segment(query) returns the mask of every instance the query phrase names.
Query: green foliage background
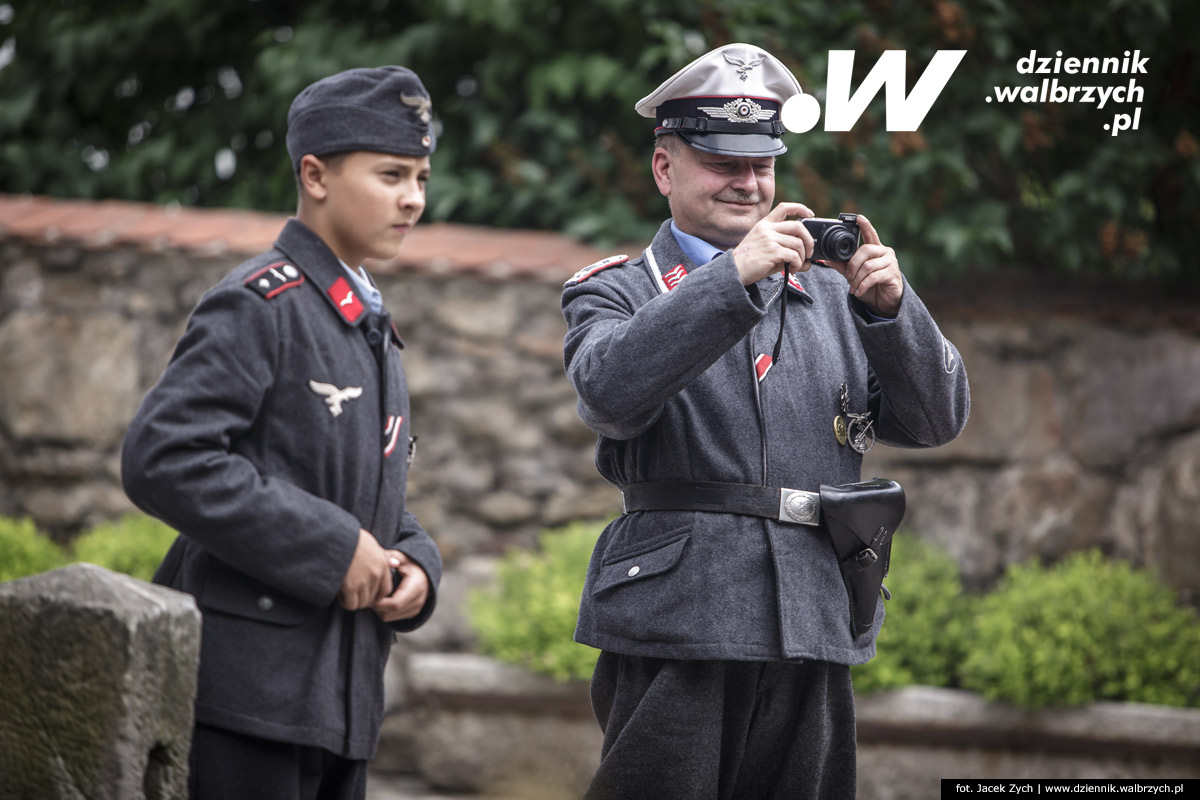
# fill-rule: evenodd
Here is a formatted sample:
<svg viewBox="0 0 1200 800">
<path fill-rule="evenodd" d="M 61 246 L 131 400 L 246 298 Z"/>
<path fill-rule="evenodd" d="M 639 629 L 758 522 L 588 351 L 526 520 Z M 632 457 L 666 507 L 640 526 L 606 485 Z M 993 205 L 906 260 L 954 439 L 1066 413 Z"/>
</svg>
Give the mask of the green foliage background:
<svg viewBox="0 0 1200 800">
<path fill-rule="evenodd" d="M 436 156 L 428 217 L 469 223 L 556 229 L 608 244 L 644 241 L 667 213 L 647 171 L 651 126 L 631 110 L 634 102 L 699 54 L 724 43 L 760 43 L 790 66 L 806 90 L 822 97 L 829 49 L 855 50 L 855 88 L 885 48 L 907 50 L 909 90 L 938 48 L 969 51 L 917 133 L 887 133 L 881 92 L 851 132 L 790 135 L 790 152 L 779 161 L 777 198 L 799 199 L 824 216 L 851 209 L 868 212 L 913 278 L 944 277 L 969 267 L 1024 268 L 1137 278 L 1196 278 L 1185 255 L 1200 249 L 1200 106 L 1197 96 L 1199 4 L 1177 0 L 1066 0 L 1037 4 L 984 0 L 611 0 L 575 4 L 550 0 L 310 0 L 11 0 L 0 3 L 0 190 L 287 211 L 295 204 L 284 144 L 286 108 L 302 86 L 345 67 L 400 63 L 416 68 L 431 91 L 443 133 Z M 1150 57 L 1140 129 L 1114 137 L 1103 130 L 1115 109 L 1076 104 L 985 103 L 991 87 L 1041 83 L 1016 72 L 1016 62 L 1034 49 L 1043 55 L 1119 57 L 1128 49 Z M 1058 75 L 1067 84 L 1126 83 L 1130 76 Z M 218 177 L 217 164 L 233 157 L 237 171 Z"/>
<path fill-rule="evenodd" d="M 161 521 L 142 514 L 127 514 L 114 521 L 94 526 L 72 541 L 71 546 L 75 561 L 93 563 L 149 582 L 170 546 L 177 537 L 176 532 Z"/>
<path fill-rule="evenodd" d="M 916 684 L 966 688 L 991 699 L 1027 709 L 1081 705 L 1100 700 L 1130 701 L 1175 706 L 1200 706 L 1200 619 L 1195 608 L 1182 605 L 1174 590 L 1158 576 L 1095 550 L 1076 552 L 1050 567 L 1036 561 L 1010 566 L 1000 582 L 984 594 L 964 593 L 958 567 L 947 554 L 903 531 L 894 541 L 887 620 L 878 638 L 878 658 L 853 670 L 856 691 L 867 692 Z"/>
<path fill-rule="evenodd" d="M 964 593 L 960 570 L 952 558 L 934 545 L 905 530 L 894 537 L 891 558 L 892 569 L 885 583 L 893 597 L 885 603 L 886 619 L 877 639 L 877 658 L 853 669 L 854 688 L 859 692 L 869 692 L 912 685 L 956 686 L 958 668 L 965 657 L 976 598 Z"/>
<path fill-rule="evenodd" d="M 1083 705 L 1100 699 L 1200 707 L 1200 619 L 1195 608 L 1182 605 L 1173 589 L 1156 575 L 1094 551 L 1076 552 L 1051 567 L 1035 562 L 1011 566 L 997 586 L 982 594 L 965 593 L 959 568 L 948 554 L 911 531 L 903 531 L 894 539 L 886 622 L 878 638 L 876 659 L 853 669 L 855 692 L 864 693 L 915 685 L 967 688 L 990 699 L 1029 709 Z M 473 591 L 468 603 L 468 616 L 482 652 L 561 680 L 589 678 L 599 651 L 573 642 L 579 602 L 590 557 L 604 523 L 578 523 L 541 534 L 537 550 L 512 550 L 499 562 L 494 585 Z"/>
<path fill-rule="evenodd" d="M 1200 706 L 1200 620 L 1194 608 L 1180 606 L 1173 590 L 1165 583 L 1123 561 L 1105 559 L 1097 550 L 1074 554 L 1051 568 L 1035 562 L 1010 566 L 996 590 L 979 600 L 967 655 L 961 666 L 962 685 L 987 697 L 1029 708 L 1078 705 L 1096 700 L 1121 700 L 1179 706 Z"/>
<path fill-rule="evenodd" d="M 563 528 L 542 532 L 537 551 L 512 550 L 498 563 L 495 585 L 472 592 L 468 601 L 468 614 L 472 627 L 478 635 L 481 651 L 497 658 L 561 680 L 590 677 L 600 651 L 572 641 L 590 554 L 605 524 L 579 522 Z"/>
<path fill-rule="evenodd" d="M 87 562 L 146 581 L 150 580 L 176 536 L 175 532 L 160 521 L 139 513 L 130 513 L 114 521 L 93 526 L 72 541 L 69 547 L 63 548 L 37 528 L 33 520 L 0 517 L 0 582 L 34 575 L 76 562 Z"/>
<path fill-rule="evenodd" d="M 66 563 L 66 556 L 57 544 L 40 533 L 31 519 L 0 517 L 0 582 L 16 579 L 52 570 Z"/>
</svg>

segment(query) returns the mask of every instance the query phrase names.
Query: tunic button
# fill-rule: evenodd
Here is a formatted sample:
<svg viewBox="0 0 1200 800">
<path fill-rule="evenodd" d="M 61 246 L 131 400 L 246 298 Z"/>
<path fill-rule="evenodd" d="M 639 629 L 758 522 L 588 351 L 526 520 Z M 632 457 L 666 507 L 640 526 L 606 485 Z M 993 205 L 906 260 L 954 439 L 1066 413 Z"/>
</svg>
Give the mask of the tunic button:
<svg viewBox="0 0 1200 800">
<path fill-rule="evenodd" d="M 627 573 L 629 577 L 633 577 L 637 575 L 640 571 L 640 567 L 635 565 L 629 569 L 628 573 Z"/>
<path fill-rule="evenodd" d="M 268 611 L 272 609 L 274 605 L 274 601 L 272 597 L 265 595 L 258 597 L 257 604 L 260 609 L 264 611 Z"/>
<path fill-rule="evenodd" d="M 377 329 L 372 328 L 367 334 L 367 341 L 372 346 L 378 346 L 382 340 L 382 333 Z"/>
</svg>

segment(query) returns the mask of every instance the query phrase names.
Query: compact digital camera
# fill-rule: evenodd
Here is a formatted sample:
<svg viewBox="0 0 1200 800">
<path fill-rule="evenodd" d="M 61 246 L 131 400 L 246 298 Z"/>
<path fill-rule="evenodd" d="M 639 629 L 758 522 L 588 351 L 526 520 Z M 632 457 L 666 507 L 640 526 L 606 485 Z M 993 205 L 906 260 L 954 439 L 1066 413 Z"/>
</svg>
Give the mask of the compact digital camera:
<svg viewBox="0 0 1200 800">
<path fill-rule="evenodd" d="M 801 220 L 814 238 L 815 246 L 811 259 L 814 262 L 825 260 L 841 262 L 849 261 L 858 248 L 860 239 L 860 230 L 857 223 L 857 214 L 842 212 L 837 219 L 809 218 Z"/>
</svg>

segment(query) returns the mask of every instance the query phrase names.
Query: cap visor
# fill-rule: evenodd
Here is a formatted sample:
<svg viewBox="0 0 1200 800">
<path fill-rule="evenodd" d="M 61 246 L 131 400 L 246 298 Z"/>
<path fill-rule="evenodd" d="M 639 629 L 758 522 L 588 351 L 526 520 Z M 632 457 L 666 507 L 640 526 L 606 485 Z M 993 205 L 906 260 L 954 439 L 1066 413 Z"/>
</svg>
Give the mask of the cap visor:
<svg viewBox="0 0 1200 800">
<path fill-rule="evenodd" d="M 713 154 L 743 157 L 760 157 L 781 155 L 788 150 L 780 138 L 764 134 L 743 134 L 713 133 L 701 134 L 676 131 L 675 133 L 688 144 L 696 149 Z"/>
</svg>

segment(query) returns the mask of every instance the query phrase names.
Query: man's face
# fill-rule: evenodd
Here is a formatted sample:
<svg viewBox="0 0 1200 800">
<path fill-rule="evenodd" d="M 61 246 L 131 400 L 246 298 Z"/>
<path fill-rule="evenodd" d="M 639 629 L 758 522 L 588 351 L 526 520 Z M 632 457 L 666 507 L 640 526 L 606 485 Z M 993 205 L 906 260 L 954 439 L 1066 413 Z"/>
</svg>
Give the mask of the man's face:
<svg viewBox="0 0 1200 800">
<path fill-rule="evenodd" d="M 405 236 L 414 226 L 425 208 L 425 188 L 430 170 L 429 157 L 410 157 L 363 151 L 347 153 L 326 171 L 327 207 L 331 224 L 326 236 L 335 240 L 326 242 L 347 263 L 354 267 L 365 258 L 388 259 L 395 257 Z"/>
<path fill-rule="evenodd" d="M 667 197 L 675 223 L 681 230 L 725 249 L 735 246 L 771 209 L 774 197 L 774 157 L 738 157 L 712 154 L 697 150 L 680 141 L 655 149 L 651 166 L 660 192 Z"/>
</svg>

